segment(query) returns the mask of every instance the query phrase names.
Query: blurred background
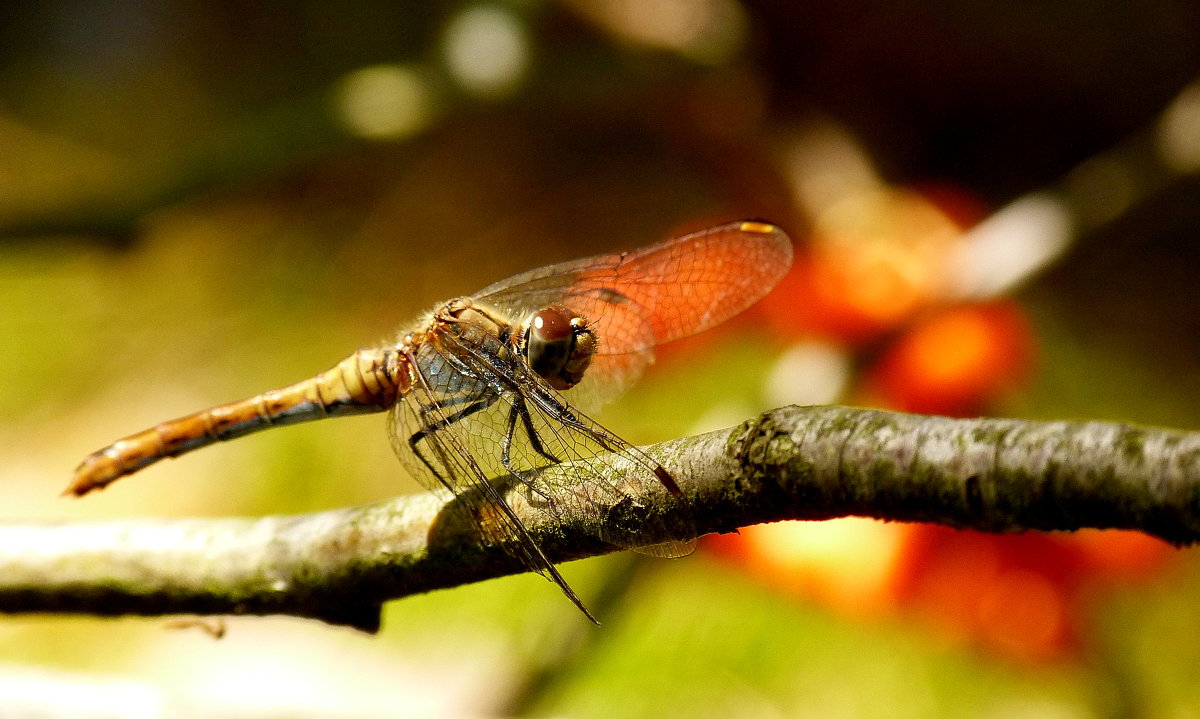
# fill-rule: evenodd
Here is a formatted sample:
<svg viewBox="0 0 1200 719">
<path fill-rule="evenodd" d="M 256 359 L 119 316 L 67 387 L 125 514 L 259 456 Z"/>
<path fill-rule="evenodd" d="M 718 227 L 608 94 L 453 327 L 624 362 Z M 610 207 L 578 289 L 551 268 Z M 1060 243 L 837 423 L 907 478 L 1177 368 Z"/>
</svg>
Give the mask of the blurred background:
<svg viewBox="0 0 1200 719">
<path fill-rule="evenodd" d="M 721 330 L 664 349 L 645 379 L 600 419 L 636 444 L 729 425 L 781 404 L 838 402 L 942 414 L 1101 419 L 1189 428 L 1200 426 L 1200 180 L 1200 6 L 1159 0 L 1133 4 L 738 0 L 497 0 L 463 3 L 8 0 L 0 19 L 0 521 L 247 515 L 306 511 L 372 501 L 418 489 L 391 455 L 383 417 L 353 418 L 265 433 L 163 464 L 84 501 L 58 499 L 75 463 L 93 449 L 164 419 L 293 382 L 385 338 L 433 304 L 534 266 L 637 246 L 729 219 L 764 218 L 783 226 L 797 242 L 797 265 L 775 294 Z M 1183 717 L 1200 715 L 1200 560 L 1136 533 L 998 536 L 853 520 L 762 526 L 707 540 L 687 560 L 643 562 L 623 554 L 566 565 L 564 573 L 605 625 L 596 630 L 542 578 L 524 575 L 390 603 L 377 638 L 299 620 L 232 618 L 219 642 L 197 629 L 172 631 L 165 620 L 17 616 L 0 620 L 0 710 L 71 716 L 798 716 Z"/>
</svg>

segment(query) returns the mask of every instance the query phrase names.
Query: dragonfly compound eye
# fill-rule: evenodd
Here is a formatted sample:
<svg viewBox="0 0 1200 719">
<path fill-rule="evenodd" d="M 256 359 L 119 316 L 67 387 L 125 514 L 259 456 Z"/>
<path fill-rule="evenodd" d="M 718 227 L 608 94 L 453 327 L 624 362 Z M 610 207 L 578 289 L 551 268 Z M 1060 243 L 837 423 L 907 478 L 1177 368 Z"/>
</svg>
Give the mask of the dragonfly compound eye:
<svg viewBox="0 0 1200 719">
<path fill-rule="evenodd" d="M 529 323 L 525 348 L 525 357 L 531 369 L 556 389 L 565 390 L 575 385 L 581 380 L 595 350 L 595 337 L 582 318 L 563 307 L 546 307 L 534 314 Z"/>
</svg>

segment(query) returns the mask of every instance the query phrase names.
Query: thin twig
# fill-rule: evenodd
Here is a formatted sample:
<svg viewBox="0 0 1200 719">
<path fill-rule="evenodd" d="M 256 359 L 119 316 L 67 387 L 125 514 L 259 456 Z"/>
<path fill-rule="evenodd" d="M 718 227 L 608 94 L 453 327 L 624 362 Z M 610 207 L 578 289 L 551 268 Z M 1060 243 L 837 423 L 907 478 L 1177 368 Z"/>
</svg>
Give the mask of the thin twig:
<svg viewBox="0 0 1200 719">
<path fill-rule="evenodd" d="M 697 534 L 730 531 L 749 524 L 789 519 L 825 519 L 853 515 L 900 521 L 923 521 L 993 532 L 1076 529 L 1086 527 L 1136 529 L 1179 545 L 1200 541 L 1200 434 L 1098 422 L 1039 422 L 1005 419 L 961 420 L 839 407 L 779 408 L 734 428 L 666 442 L 646 449 L 675 477 L 687 500 L 660 503 L 667 495 L 648 486 L 644 505 L 603 507 L 605 521 L 628 521 L 630 511 L 660 514 L 666 526 L 688 526 L 687 513 Z M 375 632 L 386 600 L 524 571 L 512 552 L 483 540 L 478 526 L 458 504 L 430 495 L 412 495 L 373 505 L 296 516 L 172 521 L 135 520 L 66 524 L 34 523 L 0 526 L 0 612 L 63 612 L 101 615 L 228 614 L 290 614 Z M 589 532 L 589 517 L 537 513 L 515 489 L 507 497 L 551 560 L 564 561 L 616 551 Z M 571 473 L 566 463 L 546 471 Z"/>
</svg>

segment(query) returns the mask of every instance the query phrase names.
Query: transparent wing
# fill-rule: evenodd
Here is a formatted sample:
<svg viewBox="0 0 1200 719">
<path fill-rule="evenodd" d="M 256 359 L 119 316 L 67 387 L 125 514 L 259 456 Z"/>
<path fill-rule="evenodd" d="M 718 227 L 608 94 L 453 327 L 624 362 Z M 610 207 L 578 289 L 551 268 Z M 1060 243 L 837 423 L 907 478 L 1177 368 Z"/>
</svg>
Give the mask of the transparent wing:
<svg viewBox="0 0 1200 719">
<path fill-rule="evenodd" d="M 518 321 L 549 305 L 562 304 L 585 317 L 600 340 L 597 354 L 579 386 L 568 391 L 568 396 L 582 395 L 606 401 L 632 383 L 652 359 L 653 346 L 706 330 L 745 310 L 775 286 L 791 264 L 791 242 L 780 229 L 762 222 L 735 222 L 683 236 L 632 252 L 606 255 L 562 263 L 520 274 L 481 290 L 472 299 Z M 600 402 L 587 401 L 584 406 L 591 408 Z"/>
<path fill-rule="evenodd" d="M 430 346 L 423 346 L 413 364 L 419 368 L 417 382 L 409 393 L 394 405 L 389 415 L 389 434 L 396 454 L 412 475 L 433 491 L 453 497 L 468 520 L 477 524 L 485 540 L 499 545 L 529 568 L 557 584 L 565 595 L 591 620 L 598 623 L 555 566 L 548 559 L 504 499 L 505 484 L 516 478 L 488 471 L 489 463 L 487 456 L 477 459 L 472 448 L 480 442 L 457 426 L 463 417 L 490 407 L 495 401 L 495 394 L 488 384 L 468 375 L 457 374 L 462 362 Z"/>
<path fill-rule="evenodd" d="M 565 399 L 518 363 L 510 364 L 459 337 L 443 336 L 422 346 L 416 360 L 422 379 L 420 391 L 414 391 L 393 409 L 392 432 L 396 452 L 414 474 L 431 486 L 447 488 L 477 516 L 489 540 L 517 548 L 520 560 L 558 583 L 557 573 L 507 506 L 500 490 L 505 483 L 518 482 L 532 507 L 555 518 L 580 524 L 585 531 L 611 544 L 658 556 L 681 556 L 692 551 L 691 524 L 686 518 L 668 528 L 662 519 L 650 514 L 632 490 L 637 487 L 667 494 L 657 478 L 658 465 L 632 446 L 566 404 Z M 571 462 L 570 476 L 538 471 L 558 462 Z M 600 462 L 599 455 L 619 454 L 619 461 Z"/>
</svg>

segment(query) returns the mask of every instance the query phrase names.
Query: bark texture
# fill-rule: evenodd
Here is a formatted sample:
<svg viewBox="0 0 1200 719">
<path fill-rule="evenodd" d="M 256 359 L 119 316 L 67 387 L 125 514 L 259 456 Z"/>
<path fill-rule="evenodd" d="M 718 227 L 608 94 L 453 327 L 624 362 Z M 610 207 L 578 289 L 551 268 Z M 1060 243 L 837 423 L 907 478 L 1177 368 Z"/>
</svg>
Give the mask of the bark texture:
<svg viewBox="0 0 1200 719">
<path fill-rule="evenodd" d="M 1200 433 L 1095 422 L 1038 422 L 1009 419 L 953 419 L 839 407 L 783 407 L 735 427 L 645 448 L 675 477 L 687 500 L 659 503 L 666 493 L 647 491 L 644 502 L 604 507 L 604 522 L 635 522 L 647 514 L 659 514 L 665 526 L 678 528 L 678 539 L 783 519 L 816 520 L 855 515 L 895 521 L 922 521 L 992 532 L 1071 530 L 1085 527 L 1136 529 L 1182 546 L 1200 540 Z M 232 614 L 291 614 L 376 632 L 384 600 L 525 571 L 509 547 L 485 541 L 475 521 L 458 502 L 428 494 L 401 497 L 379 504 L 295 516 L 169 521 L 134 520 L 68 524 L 32 523 L 0 526 L 0 612 L 59 612 L 101 615 Z M 551 560 L 562 561 L 617 551 L 588 532 L 590 518 L 534 512 L 521 492 L 512 490 L 507 497 Z M 571 473 L 571 466 L 563 463 L 546 471 Z"/>
</svg>

